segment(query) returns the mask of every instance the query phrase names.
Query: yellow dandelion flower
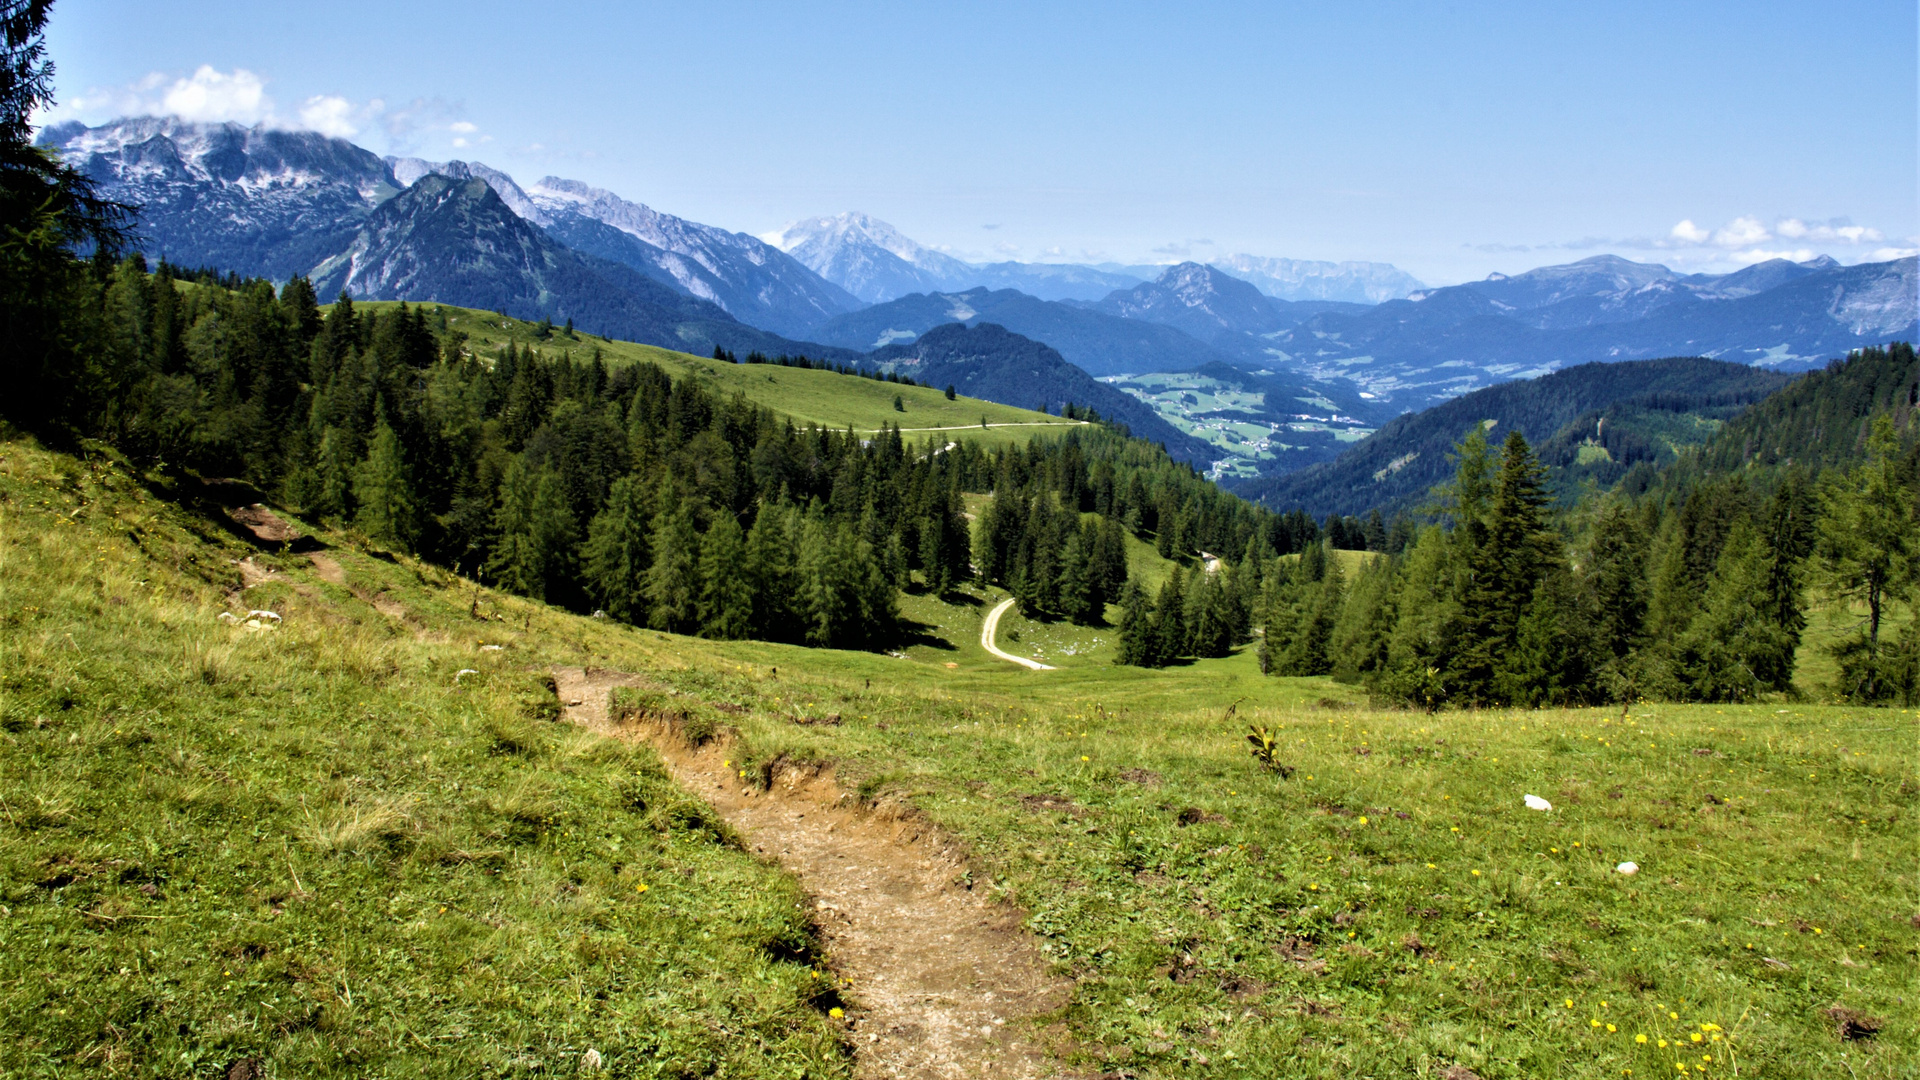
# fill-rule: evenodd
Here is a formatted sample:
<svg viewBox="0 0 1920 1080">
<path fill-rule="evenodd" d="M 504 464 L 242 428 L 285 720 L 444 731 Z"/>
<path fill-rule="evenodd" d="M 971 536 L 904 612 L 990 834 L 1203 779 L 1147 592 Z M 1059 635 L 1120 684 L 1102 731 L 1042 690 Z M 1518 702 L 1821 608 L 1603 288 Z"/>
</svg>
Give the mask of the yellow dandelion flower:
<svg viewBox="0 0 1920 1080">
<path fill-rule="evenodd" d="M 839 1007 L 834 1007 L 829 1010 L 829 1016 L 834 1019 L 840 1019 L 844 1017 L 844 1011 Z"/>
<path fill-rule="evenodd" d="M 1611 1033 L 1616 1033 L 1618 1028 L 1613 1024 L 1610 1023 L 1605 1025 L 1608 1032 Z"/>
<path fill-rule="evenodd" d="M 1082 755 L 1080 758 L 1081 762 L 1086 762 L 1090 761 L 1090 757 L 1086 755 Z"/>
<path fill-rule="evenodd" d="M 1677 1020 L 1678 1018 L 1677 1012 L 1672 1012 L 1670 1011 L 1668 1015 L 1673 1020 Z"/>
<path fill-rule="evenodd" d="M 1590 1026 L 1597 1029 L 1602 1026 L 1601 1022 L 1597 1019 L 1590 1019 Z"/>
<path fill-rule="evenodd" d="M 1657 1047 L 1663 1049 L 1669 1045 L 1668 1041 L 1664 1039 L 1659 1039 L 1657 1042 Z"/>
<path fill-rule="evenodd" d="M 638 884 L 636 887 L 636 893 L 642 893 L 647 892 L 649 887 L 645 884 Z"/>
<path fill-rule="evenodd" d="M 1573 1000 L 1569 998 L 1564 1000 L 1565 1007 L 1570 1009 L 1573 1008 L 1574 1004 Z"/>
<path fill-rule="evenodd" d="M 1475 869 L 1470 871 L 1472 876 L 1481 876 L 1481 872 L 1479 870 Z"/>
<path fill-rule="evenodd" d="M 1690 1035 L 1690 1041 L 1697 1043 L 1703 1041 L 1703 1036 L 1699 1033 L 1695 1032 Z"/>
<path fill-rule="evenodd" d="M 1643 1033 L 1635 1035 L 1635 1043 L 1643 1045 L 1648 1042 L 1648 1037 Z"/>
</svg>

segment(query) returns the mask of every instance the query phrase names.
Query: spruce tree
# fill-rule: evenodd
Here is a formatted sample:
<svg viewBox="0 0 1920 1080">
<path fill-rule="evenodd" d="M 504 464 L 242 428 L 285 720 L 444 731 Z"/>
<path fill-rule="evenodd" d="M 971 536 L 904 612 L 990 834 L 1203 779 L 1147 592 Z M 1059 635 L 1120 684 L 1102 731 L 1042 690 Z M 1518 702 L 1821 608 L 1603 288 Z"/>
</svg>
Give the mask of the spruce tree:
<svg viewBox="0 0 1920 1080">
<path fill-rule="evenodd" d="M 1500 701 L 1494 685 L 1496 665 L 1514 646 L 1521 618 L 1533 601 L 1534 590 L 1550 566 L 1557 562 L 1558 538 L 1547 531 L 1546 508 L 1549 503 L 1544 471 L 1518 430 L 1508 434 L 1486 514 L 1485 537 L 1469 559 L 1471 577 L 1463 601 L 1468 622 L 1462 649 L 1451 666 L 1456 692 L 1473 704 Z"/>
<path fill-rule="evenodd" d="M 1115 664 L 1147 667 L 1158 666 L 1151 604 L 1144 590 L 1137 581 L 1129 581 L 1123 586 L 1119 600 L 1121 612 L 1118 628 L 1118 646 Z"/>
<path fill-rule="evenodd" d="M 1185 616 L 1186 590 L 1183 571 L 1176 566 L 1169 575 L 1159 591 L 1154 610 L 1153 666 L 1166 666 L 1187 653 L 1189 641 Z"/>
<path fill-rule="evenodd" d="M 649 524 L 648 500 L 639 477 L 627 476 L 614 481 L 605 507 L 592 519 L 585 554 L 586 578 L 595 600 L 609 615 L 626 623 L 645 624 L 651 608 L 645 592 L 645 579 L 652 560 L 648 542 Z"/>
<path fill-rule="evenodd" d="M 502 482 L 502 500 L 494 521 L 498 540 L 486 570 L 504 590 L 543 600 L 554 598 L 566 588 L 577 525 L 557 477 L 550 469 L 530 465 L 524 456 L 516 456 L 509 464 Z"/>
<path fill-rule="evenodd" d="M 1890 416 L 1876 417 L 1868 441 L 1868 459 L 1829 484 L 1824 493 L 1825 513 L 1820 526 L 1818 547 L 1821 575 L 1832 596 L 1865 611 L 1858 631 L 1835 648 L 1842 667 L 1842 693 L 1855 700 L 1878 701 L 1889 695 L 1888 683 L 1897 680 L 1883 668 L 1882 639 L 1890 615 L 1900 600 L 1909 597 L 1920 571 L 1920 529 L 1914 493 L 1903 474 L 1898 455 L 1900 443 Z"/>
<path fill-rule="evenodd" d="M 1767 586 L 1773 560 L 1764 539 L 1745 520 L 1734 524 L 1722 549 L 1700 609 L 1673 648 L 1674 665 L 1686 699 L 1721 702 L 1750 701 L 1767 692 L 1789 688 L 1792 676 L 1794 636 L 1769 616 Z"/>
<path fill-rule="evenodd" d="M 419 534 L 419 512 L 398 436 L 383 418 L 376 428 L 369 446 L 368 458 L 355 471 L 354 492 L 357 506 L 355 525 L 371 539 L 410 554 L 415 549 Z"/>
<path fill-rule="evenodd" d="M 1097 620 L 1096 603 L 1099 599 L 1092 563 L 1092 552 L 1088 550 L 1085 530 L 1071 532 L 1066 548 L 1061 555 L 1061 572 L 1058 585 L 1058 608 L 1061 614 L 1079 625 L 1093 625 Z"/>
<path fill-rule="evenodd" d="M 747 538 L 745 574 L 752 586 L 753 606 L 751 622 L 753 636 L 772 641 L 797 641 L 804 634 L 794 607 L 797 587 L 793 555 L 794 542 L 790 534 L 792 509 L 784 504 L 762 505 Z"/>
<path fill-rule="evenodd" d="M 750 634 L 753 611 L 753 589 L 746 572 L 745 539 L 737 521 L 730 513 L 720 513 L 701 541 L 700 566 L 701 590 L 698 611 L 702 636 L 720 639 L 740 639 Z"/>
<path fill-rule="evenodd" d="M 688 634 L 697 628 L 697 604 L 700 591 L 700 579 L 698 566 L 699 538 L 688 501 L 680 497 L 670 478 L 663 478 L 656 506 L 654 525 L 649 541 L 653 558 L 646 577 L 646 593 L 649 605 L 648 624 L 656 629 Z"/>
</svg>

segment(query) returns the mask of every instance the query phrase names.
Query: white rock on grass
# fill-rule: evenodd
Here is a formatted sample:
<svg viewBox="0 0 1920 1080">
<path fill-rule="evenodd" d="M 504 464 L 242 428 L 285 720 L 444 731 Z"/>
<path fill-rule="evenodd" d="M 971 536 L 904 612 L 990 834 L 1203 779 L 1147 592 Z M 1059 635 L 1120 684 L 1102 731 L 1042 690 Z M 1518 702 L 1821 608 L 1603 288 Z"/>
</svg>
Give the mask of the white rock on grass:
<svg viewBox="0 0 1920 1080">
<path fill-rule="evenodd" d="M 1551 811 L 1552 805 L 1547 799 L 1531 794 L 1526 794 L 1523 799 L 1527 808 L 1538 811 Z"/>
<path fill-rule="evenodd" d="M 1624 875 L 1634 875 L 1640 870 L 1636 863 L 1629 861 L 1618 863 L 1616 871 Z"/>
</svg>

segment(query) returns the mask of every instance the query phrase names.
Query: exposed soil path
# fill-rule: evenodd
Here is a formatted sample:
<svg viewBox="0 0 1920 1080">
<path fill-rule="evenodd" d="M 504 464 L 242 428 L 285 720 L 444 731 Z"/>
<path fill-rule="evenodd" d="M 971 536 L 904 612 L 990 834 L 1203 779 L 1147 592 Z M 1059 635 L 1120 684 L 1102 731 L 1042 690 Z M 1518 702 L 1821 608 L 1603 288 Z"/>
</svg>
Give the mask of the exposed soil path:
<svg viewBox="0 0 1920 1080">
<path fill-rule="evenodd" d="M 998 625 L 1002 616 L 1015 605 L 1015 599 L 1009 598 L 996 606 L 987 614 L 982 624 L 981 645 L 990 655 L 1021 665 L 1036 671 L 1055 670 L 1055 668 L 1033 659 L 1019 656 L 1006 652 L 997 647 L 995 640 Z"/>
<path fill-rule="evenodd" d="M 1047 964 L 1021 925 L 1020 913 L 981 898 L 957 882 L 967 867 L 948 841 L 911 815 L 859 808 L 835 783 L 830 772 L 785 771 L 765 793 L 752 790 L 727 763 L 730 751 L 723 743 L 694 749 L 662 725 L 619 725 L 608 712 L 613 687 L 651 685 L 641 677 L 596 669 L 560 668 L 553 672 L 567 718 L 589 729 L 648 740 L 661 754 L 677 781 L 703 798 L 759 852 L 793 873 L 812 896 L 831 967 L 850 980 L 848 1033 L 861 1079 L 952 1080 L 992 1077 L 1019 1080 L 1071 1076 L 1042 1044 L 1050 1036 L 1029 1021 L 1065 1005 L 1071 985 L 1049 974 Z"/>
</svg>

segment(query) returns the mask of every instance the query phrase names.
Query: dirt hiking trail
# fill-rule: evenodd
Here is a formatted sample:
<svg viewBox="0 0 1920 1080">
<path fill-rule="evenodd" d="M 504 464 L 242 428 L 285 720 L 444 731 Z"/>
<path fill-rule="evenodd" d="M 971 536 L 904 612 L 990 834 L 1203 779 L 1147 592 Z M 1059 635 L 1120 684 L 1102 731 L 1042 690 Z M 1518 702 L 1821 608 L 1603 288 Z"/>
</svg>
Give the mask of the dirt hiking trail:
<svg viewBox="0 0 1920 1080">
<path fill-rule="evenodd" d="M 1071 984 L 1052 975 L 1014 910 L 987 901 L 955 883 L 966 867 L 952 847 L 927 825 L 908 815 L 858 807 L 827 772 L 783 771 L 767 792 L 755 792 L 726 764 L 730 753 L 724 743 L 692 748 L 663 724 L 618 724 L 609 713 L 614 686 L 658 686 L 641 677 L 597 669 L 555 668 L 553 674 L 568 719 L 602 733 L 643 739 L 658 750 L 677 781 L 706 801 L 758 851 L 795 875 L 813 899 L 831 967 L 850 981 L 847 1034 L 861 1079 L 950 1080 L 985 1078 L 1016 1080 L 1074 1076 L 1047 1051 L 1030 1019 L 1065 1005 Z"/>
</svg>

